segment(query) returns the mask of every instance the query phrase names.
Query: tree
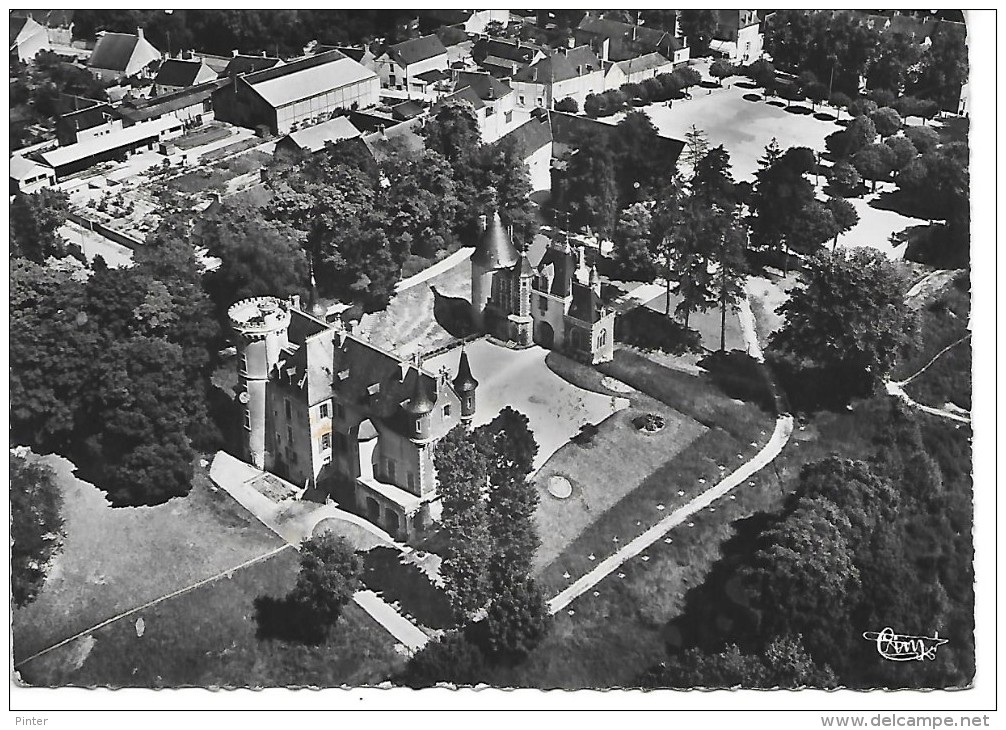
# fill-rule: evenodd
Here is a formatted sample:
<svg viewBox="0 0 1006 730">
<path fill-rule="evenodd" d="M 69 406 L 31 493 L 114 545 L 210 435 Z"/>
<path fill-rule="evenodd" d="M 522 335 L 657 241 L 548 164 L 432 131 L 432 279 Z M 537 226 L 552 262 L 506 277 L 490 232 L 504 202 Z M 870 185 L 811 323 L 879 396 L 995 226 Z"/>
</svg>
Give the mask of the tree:
<svg viewBox="0 0 1006 730">
<path fill-rule="evenodd" d="M 729 154 L 721 144 L 703 155 L 694 167 L 694 172 L 690 181 L 690 188 L 693 195 L 710 205 L 715 205 L 724 210 L 732 210 L 738 203 L 738 195 L 735 182 L 732 177 Z"/>
<path fill-rule="evenodd" d="M 555 103 L 555 107 L 556 111 L 574 114 L 579 113 L 579 105 L 574 97 L 566 97 Z"/>
<path fill-rule="evenodd" d="M 588 94 L 584 102 L 584 106 L 583 110 L 586 115 L 593 118 L 603 115 L 606 108 L 605 102 L 606 98 L 603 94 Z"/>
<path fill-rule="evenodd" d="M 893 162 L 892 166 L 895 173 L 899 172 L 919 155 L 914 145 L 907 137 L 898 135 L 885 139 L 884 144 L 891 150 L 893 157 Z"/>
<path fill-rule="evenodd" d="M 793 240 L 802 234 L 807 222 L 803 212 L 815 199 L 814 187 L 805 175 L 813 168 L 816 162 L 813 151 L 806 148 L 793 148 L 781 153 L 774 139 L 767 148 L 765 156 L 761 159 L 749 205 L 751 213 L 748 219 L 751 240 L 754 245 L 765 249 L 781 251 L 785 257 L 784 268 L 788 271 L 788 252 Z"/>
<path fill-rule="evenodd" d="M 857 225 L 860 219 L 859 215 L 854 206 L 845 199 L 838 197 L 829 197 L 826 203 L 828 209 L 831 213 L 835 224 L 836 232 L 834 237 L 832 250 L 834 251 L 837 246 L 837 241 L 839 236 L 849 231 Z"/>
<path fill-rule="evenodd" d="M 723 79 L 727 78 L 736 74 L 737 70 L 735 66 L 728 61 L 723 59 L 717 59 L 710 65 L 709 74 L 717 79 L 720 86 L 722 86 Z"/>
<path fill-rule="evenodd" d="M 777 637 L 765 648 L 764 661 L 768 669 L 768 686 L 775 686 L 793 689 L 804 687 L 831 689 L 839 685 L 834 673 L 827 664 L 820 665 L 815 663 L 804 647 L 802 638 L 799 634 L 794 637 Z"/>
<path fill-rule="evenodd" d="M 914 95 L 933 100 L 945 109 L 956 109 L 962 87 L 968 77 L 968 61 L 966 39 L 966 30 L 964 24 L 942 22 L 937 24 L 930 37 L 931 43 L 922 55 L 921 68 L 909 91 Z"/>
<path fill-rule="evenodd" d="M 746 235 L 734 211 L 717 211 L 714 221 L 715 246 L 714 253 L 716 269 L 714 285 L 721 315 L 721 327 L 720 352 L 726 352 L 726 318 L 728 308 L 734 308 L 744 296 L 744 282 L 747 274 L 745 254 Z"/>
<path fill-rule="evenodd" d="M 883 107 L 872 113 L 870 118 L 874 123 L 877 133 L 884 137 L 896 134 L 901 128 L 903 124 L 901 117 L 895 109 L 888 107 Z"/>
<path fill-rule="evenodd" d="M 617 124 L 611 143 L 611 148 L 616 170 L 616 177 L 619 187 L 620 208 L 643 199 L 652 199 L 654 192 L 662 187 L 670 177 L 665 161 L 653 153 L 660 135 L 647 114 L 639 111 L 631 111 Z"/>
<path fill-rule="evenodd" d="M 495 190 L 502 222 L 511 229 L 515 243 L 522 248 L 529 246 L 539 229 L 536 216 L 536 207 L 530 197 L 532 191 L 529 168 L 525 160 L 525 151 L 516 141 L 504 139 L 491 146 L 484 147 L 480 163 L 480 186 L 485 190 Z"/>
<path fill-rule="evenodd" d="M 772 63 L 763 59 L 759 59 L 747 67 L 746 74 L 758 85 L 764 88 L 767 95 L 773 94 L 777 84 L 776 77 L 776 69 Z"/>
<path fill-rule="evenodd" d="M 67 255 L 67 241 L 58 233 L 58 229 L 64 225 L 69 211 L 69 199 L 65 192 L 48 188 L 44 188 L 37 193 L 17 195 L 10 206 L 10 256 L 27 258 L 37 263 L 42 263 L 49 257 L 60 258 Z"/>
<path fill-rule="evenodd" d="M 686 90 L 692 86 L 698 85 L 702 81 L 701 74 L 696 70 L 688 66 L 680 66 L 673 71 L 671 75 L 675 76 L 681 89 Z"/>
<path fill-rule="evenodd" d="M 22 607 L 34 600 L 42 588 L 52 561 L 62 548 L 64 536 L 63 519 L 61 515 L 62 495 L 53 470 L 42 462 L 9 453 L 11 526 L 11 592 L 15 605 Z"/>
<path fill-rule="evenodd" d="M 411 657 L 402 675 L 398 681 L 405 686 L 416 689 L 436 686 L 440 683 L 448 683 L 457 687 L 475 685 L 485 680 L 487 669 L 485 659 L 479 647 L 468 640 L 462 632 L 448 634 L 441 638 L 430 641 L 418 652 Z"/>
<path fill-rule="evenodd" d="M 570 224 L 579 228 L 590 226 L 597 234 L 607 237 L 613 229 L 618 213 L 618 189 L 615 163 L 610 149 L 600 138 L 588 135 L 570 159 L 562 182 L 561 201 L 570 218 Z"/>
<path fill-rule="evenodd" d="M 871 143 L 858 151 L 853 157 L 852 163 L 861 175 L 872 182 L 872 189 L 875 193 L 877 180 L 887 179 L 892 171 L 895 160 L 894 152 L 886 145 L 882 143 Z"/>
<path fill-rule="evenodd" d="M 550 623 L 550 615 L 542 592 L 531 578 L 525 578 L 503 586 L 489 608 L 485 620 L 485 639 L 487 648 L 493 656 L 502 661 L 518 661 L 534 650 L 547 631 Z"/>
<path fill-rule="evenodd" d="M 920 154 L 926 154 L 937 148 L 940 143 L 940 138 L 938 132 L 928 127 L 909 127 L 905 129 L 904 134 L 912 143 Z"/>
<path fill-rule="evenodd" d="M 451 168 L 447 161 L 435 151 L 427 150 L 418 154 L 405 153 L 392 155 L 383 163 L 389 184 L 382 195 L 381 204 L 389 213 L 389 234 L 400 240 L 399 247 L 408 249 L 415 255 L 431 258 L 452 246 L 456 240 L 455 231 L 461 203 L 457 197 Z"/>
<path fill-rule="evenodd" d="M 862 178 L 854 166 L 844 161 L 840 161 L 835 163 L 831 169 L 829 176 L 829 182 L 839 194 L 848 196 L 851 195 L 858 195 L 860 187 L 862 183 Z"/>
<path fill-rule="evenodd" d="M 857 98 L 851 102 L 848 108 L 849 114 L 854 117 L 864 116 L 868 116 L 878 109 L 877 103 L 872 100 L 865 98 Z"/>
<path fill-rule="evenodd" d="M 819 81 L 815 81 L 804 87 L 804 92 L 811 101 L 814 106 L 824 103 L 829 97 L 829 91 L 827 85 Z"/>
<path fill-rule="evenodd" d="M 883 33 L 880 37 L 880 42 L 869 68 L 866 79 L 868 87 L 873 90 L 889 90 L 900 92 L 909 83 L 913 68 L 917 67 L 922 54 L 922 46 L 913 39 L 901 34 Z"/>
<path fill-rule="evenodd" d="M 301 543 L 300 570 L 296 583 L 290 594 L 292 600 L 307 610 L 310 616 L 317 621 L 324 633 L 338 621 L 344 607 L 361 586 L 364 567 L 363 560 L 343 537 L 327 532 L 306 539 Z"/>
<path fill-rule="evenodd" d="M 649 243 L 651 237 L 652 203 L 640 202 L 629 206 L 622 211 L 613 234 L 612 266 L 615 276 L 631 281 L 653 281 L 657 274 L 656 266 Z"/>
<path fill-rule="evenodd" d="M 841 110 L 848 108 L 851 103 L 850 97 L 846 94 L 842 92 L 833 92 L 829 98 L 829 102 L 837 111 L 836 119 L 840 119 Z"/>
<path fill-rule="evenodd" d="M 887 108 L 891 107 L 894 103 L 897 97 L 895 93 L 888 88 L 871 88 L 865 96 L 877 105 L 878 109 Z"/>
<path fill-rule="evenodd" d="M 876 140 L 877 134 L 876 126 L 871 119 L 863 115 L 855 117 L 848 126 L 845 133 L 847 141 L 846 154 L 855 154 L 864 147 L 871 144 Z"/>
<path fill-rule="evenodd" d="M 688 9 L 680 11 L 679 20 L 681 33 L 687 39 L 693 58 L 702 55 L 706 52 L 716 30 L 717 19 L 714 11 L 703 9 Z"/>
<path fill-rule="evenodd" d="M 700 160 L 705 157 L 709 149 L 709 145 L 707 135 L 693 124 L 685 135 L 685 145 L 682 152 L 681 161 L 685 163 L 693 171 Z"/>
<path fill-rule="evenodd" d="M 708 654 L 697 648 L 692 648 L 671 657 L 656 668 L 652 669 L 641 678 L 641 686 L 649 688 L 679 688 L 684 689 L 707 688 L 730 688 L 735 687 L 752 688 L 769 686 L 765 666 L 758 656 L 742 653 L 736 644 L 728 644 L 723 650 L 715 654 Z"/>
<path fill-rule="evenodd" d="M 306 293 L 309 285 L 309 269 L 308 258 L 298 242 L 296 232 L 280 223 L 267 220 L 256 210 L 245 206 L 239 207 L 223 206 L 215 213 L 203 218 L 196 226 L 193 235 L 194 242 L 222 261 L 218 269 L 207 274 L 205 281 L 208 293 L 222 315 L 234 301 L 255 296 L 274 296 L 284 298 L 295 293 Z"/>
<path fill-rule="evenodd" d="M 820 246 L 837 235 L 838 229 L 836 222 L 829 208 L 819 201 L 813 199 L 800 209 L 790 226 L 790 234 L 786 237 L 788 248 L 806 255 L 813 255 Z"/>
<path fill-rule="evenodd" d="M 698 199 L 692 196 L 681 203 L 675 224 L 665 236 L 668 287 L 681 298 L 674 312 L 681 318 L 687 329 L 691 314 L 706 310 L 717 303 L 713 261 L 715 248 L 721 243 L 716 229 L 719 222 L 714 212 Z M 670 315 L 670 300 L 668 296 L 667 314 Z"/>
<path fill-rule="evenodd" d="M 819 254 L 809 261 L 807 280 L 779 310 L 786 316 L 786 324 L 770 340 L 772 348 L 801 362 L 816 364 L 835 377 L 835 382 L 851 392 L 870 391 L 888 374 L 914 331 L 914 318 L 904 301 L 907 288 L 904 277 L 897 267 L 880 253 L 869 249 L 859 248 L 854 250 Z"/>
</svg>

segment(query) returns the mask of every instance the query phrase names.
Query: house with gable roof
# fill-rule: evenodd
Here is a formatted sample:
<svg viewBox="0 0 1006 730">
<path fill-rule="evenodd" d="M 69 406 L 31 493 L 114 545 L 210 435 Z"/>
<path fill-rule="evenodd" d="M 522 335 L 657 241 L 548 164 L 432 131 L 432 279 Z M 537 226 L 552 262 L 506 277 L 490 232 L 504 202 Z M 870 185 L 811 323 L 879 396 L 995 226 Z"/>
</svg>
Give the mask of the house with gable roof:
<svg viewBox="0 0 1006 730">
<path fill-rule="evenodd" d="M 49 38 L 45 27 L 34 20 L 31 16 L 21 17 L 11 15 L 9 19 L 10 28 L 9 43 L 9 52 L 11 56 L 22 62 L 31 62 L 42 50 L 49 50 L 50 46 Z"/>
<path fill-rule="evenodd" d="M 587 45 L 570 49 L 560 48 L 517 73 L 511 82 L 517 95 L 517 107 L 553 109 L 556 102 L 569 97 L 573 98 L 581 108 L 588 95 L 604 92 L 604 72 L 601 61 Z"/>
<path fill-rule="evenodd" d="M 100 81 L 114 81 L 137 76 L 151 76 L 153 64 L 161 59 L 161 53 L 145 39 L 143 29 L 138 27 L 136 34 L 101 32 L 91 55 L 88 60 L 88 70 Z"/>
<path fill-rule="evenodd" d="M 217 74 L 210 67 L 200 60 L 173 59 L 173 57 L 162 62 L 154 79 L 154 94 L 158 96 L 168 94 L 202 84 L 217 79 Z"/>
<path fill-rule="evenodd" d="M 430 87 L 446 78 L 448 67 L 448 53 L 446 48 L 436 35 L 432 34 L 388 46 L 385 51 L 376 57 L 374 64 L 383 89 L 392 90 L 404 93 L 405 98 L 425 97 Z"/>
<path fill-rule="evenodd" d="M 510 85 L 484 72 L 455 72 L 454 77 L 454 92 L 442 98 L 436 107 L 453 102 L 462 102 L 470 105 L 475 115 L 483 143 L 492 144 L 514 129 L 527 118 L 526 112 L 522 114 L 516 109 L 516 95 Z"/>
</svg>

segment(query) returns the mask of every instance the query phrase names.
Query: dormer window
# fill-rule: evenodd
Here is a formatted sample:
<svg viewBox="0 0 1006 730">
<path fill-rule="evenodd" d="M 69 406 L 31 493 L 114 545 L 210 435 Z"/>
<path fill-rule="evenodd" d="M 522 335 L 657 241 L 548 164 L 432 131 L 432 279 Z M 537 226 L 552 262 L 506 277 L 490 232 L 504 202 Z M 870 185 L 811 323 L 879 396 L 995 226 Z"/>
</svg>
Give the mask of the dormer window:
<svg viewBox="0 0 1006 730">
<path fill-rule="evenodd" d="M 444 418 L 449 418 L 451 415 L 451 404 L 447 404 L 443 406 L 443 414 Z"/>
</svg>

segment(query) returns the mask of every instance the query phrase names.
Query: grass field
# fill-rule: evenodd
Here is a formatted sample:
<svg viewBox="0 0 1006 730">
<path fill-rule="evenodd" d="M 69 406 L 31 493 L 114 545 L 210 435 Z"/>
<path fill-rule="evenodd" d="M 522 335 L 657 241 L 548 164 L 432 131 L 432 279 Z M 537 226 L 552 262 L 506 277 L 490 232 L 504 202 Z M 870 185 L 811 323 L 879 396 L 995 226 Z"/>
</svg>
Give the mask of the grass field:
<svg viewBox="0 0 1006 730">
<path fill-rule="evenodd" d="M 36 601 L 13 612 L 14 655 L 16 661 L 115 615 L 261 555 L 280 546 L 282 542 L 225 493 L 214 489 L 205 472 L 197 469 L 197 478 L 189 495 L 155 507 L 111 509 L 96 486 L 75 478 L 70 462 L 57 457 L 44 458 L 56 471 L 63 494 L 66 540 Z"/>
<path fill-rule="evenodd" d="M 404 657 L 394 649 L 394 638 L 354 603 L 348 604 L 325 644 L 314 647 L 257 637 L 255 599 L 261 596 L 281 597 L 291 589 L 297 576 L 298 554 L 291 548 L 271 558 L 181 596 L 164 601 L 28 663 L 21 671 L 22 679 L 29 684 L 44 685 L 168 687 L 185 686 L 219 687 L 356 686 L 381 682 L 404 664 Z"/>
</svg>

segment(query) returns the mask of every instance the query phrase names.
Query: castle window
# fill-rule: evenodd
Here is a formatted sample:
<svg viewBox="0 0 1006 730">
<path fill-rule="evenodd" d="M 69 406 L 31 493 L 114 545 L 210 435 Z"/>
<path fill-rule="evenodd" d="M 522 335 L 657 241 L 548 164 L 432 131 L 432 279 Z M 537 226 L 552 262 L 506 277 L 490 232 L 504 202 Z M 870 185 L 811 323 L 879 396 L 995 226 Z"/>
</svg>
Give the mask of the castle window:
<svg viewBox="0 0 1006 730">
<path fill-rule="evenodd" d="M 539 308 L 541 313 L 544 314 L 548 311 L 548 300 L 542 296 L 538 297 Z"/>
<path fill-rule="evenodd" d="M 443 415 L 446 419 L 447 418 L 451 416 L 451 404 L 447 404 L 443 406 Z"/>
<path fill-rule="evenodd" d="M 285 415 L 288 420 L 292 418 L 292 406 L 290 400 L 286 398 L 285 403 Z"/>
<path fill-rule="evenodd" d="M 251 428 L 251 416 L 249 410 L 245 410 L 244 415 L 244 425 L 245 429 L 250 430 Z"/>
<path fill-rule="evenodd" d="M 320 418 L 329 418 L 329 406 L 326 402 L 320 405 Z"/>
<path fill-rule="evenodd" d="M 598 348 L 603 347 L 606 343 L 606 334 L 607 334 L 606 330 L 602 330 L 598 338 Z"/>
<path fill-rule="evenodd" d="M 321 446 L 322 450 L 330 450 L 332 445 L 331 440 L 331 433 L 327 433 L 322 435 L 321 440 Z"/>
<path fill-rule="evenodd" d="M 420 433 L 422 429 L 422 421 L 421 419 L 417 419 L 415 423 L 415 429 L 417 433 Z"/>
<path fill-rule="evenodd" d="M 242 372 L 247 373 L 248 371 L 248 362 L 247 353 L 242 353 Z"/>
<path fill-rule="evenodd" d="M 292 428 L 293 427 L 287 426 L 287 435 L 288 441 L 292 444 L 294 440 Z"/>
</svg>

